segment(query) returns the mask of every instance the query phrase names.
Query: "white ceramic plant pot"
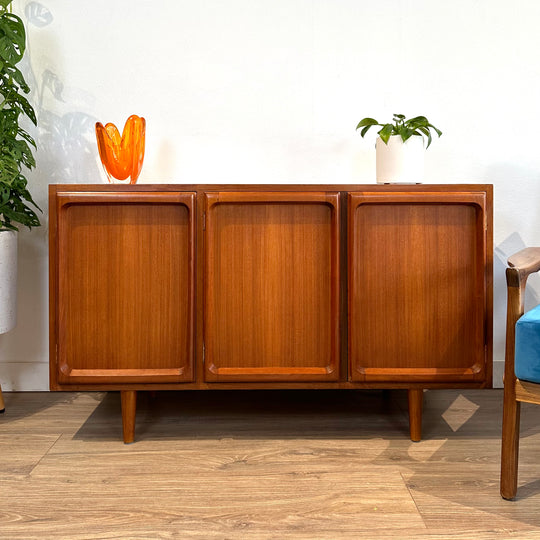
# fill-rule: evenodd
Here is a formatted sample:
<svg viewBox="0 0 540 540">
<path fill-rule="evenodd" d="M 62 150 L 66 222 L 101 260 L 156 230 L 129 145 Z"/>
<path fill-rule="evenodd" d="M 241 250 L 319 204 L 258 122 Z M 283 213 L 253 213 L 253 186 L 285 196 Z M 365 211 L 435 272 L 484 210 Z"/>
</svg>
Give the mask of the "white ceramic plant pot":
<svg viewBox="0 0 540 540">
<path fill-rule="evenodd" d="M 422 136 L 412 136 L 404 143 L 399 135 L 393 135 L 389 139 L 386 145 L 379 136 L 376 141 L 376 173 L 377 183 L 419 183 L 423 181 L 424 169 L 424 158 L 425 152 L 423 140 Z"/>
<path fill-rule="evenodd" d="M 7 332 L 15 327 L 16 321 L 16 292 L 17 270 L 17 233 L 14 231 L 0 230 L 0 334 Z"/>
</svg>

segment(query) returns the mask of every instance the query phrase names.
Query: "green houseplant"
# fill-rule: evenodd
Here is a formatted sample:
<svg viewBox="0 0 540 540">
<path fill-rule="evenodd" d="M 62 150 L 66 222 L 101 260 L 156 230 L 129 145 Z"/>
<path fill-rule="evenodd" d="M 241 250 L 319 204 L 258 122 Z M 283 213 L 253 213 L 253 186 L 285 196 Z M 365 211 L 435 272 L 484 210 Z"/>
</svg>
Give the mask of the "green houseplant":
<svg viewBox="0 0 540 540">
<path fill-rule="evenodd" d="M 361 129 L 360 133 L 363 138 L 372 126 L 380 126 L 376 143 L 376 175 L 378 183 L 419 183 L 423 180 L 424 168 L 424 157 L 425 151 L 432 143 L 432 130 L 440 137 L 442 133 L 439 129 L 432 125 L 424 115 L 408 119 L 402 114 L 394 114 L 392 123 L 380 123 L 375 119 L 368 117 L 361 120 L 355 129 Z M 424 149 L 424 139 L 427 139 L 427 145 Z"/>
<path fill-rule="evenodd" d="M 22 19 L 11 12 L 11 0 L 0 0 L 0 292 L 0 333 L 8 332 L 16 325 L 17 238 L 18 225 L 23 225 L 29 228 L 40 225 L 39 218 L 33 208 L 40 210 L 27 189 L 27 180 L 23 173 L 24 168 L 30 169 L 36 166 L 31 147 L 37 148 L 34 139 L 21 125 L 20 121 L 26 117 L 36 126 L 36 113 L 25 96 L 30 89 L 17 65 L 22 59 L 26 48 L 26 33 Z"/>
<path fill-rule="evenodd" d="M 385 144 L 388 144 L 389 138 L 393 135 L 400 136 L 403 142 L 407 141 L 412 136 L 418 136 L 427 137 L 427 142 L 426 149 L 430 146 L 432 139 L 431 130 L 433 129 L 439 137 L 443 134 L 439 129 L 432 125 L 425 116 L 418 116 L 407 120 L 403 114 L 393 114 L 393 123 L 388 123 L 382 124 L 372 118 L 367 117 L 361 120 L 357 125 L 356 130 L 363 128 L 360 135 L 364 137 L 368 130 L 373 126 L 382 126 L 378 133 L 379 136 Z"/>
<path fill-rule="evenodd" d="M 36 166 L 31 147 L 36 148 L 36 143 L 29 133 L 20 124 L 22 117 L 27 117 L 33 124 L 37 125 L 35 112 L 25 95 L 29 93 L 30 89 L 17 65 L 23 57 L 26 47 L 26 33 L 22 19 L 11 11 L 11 0 L 0 0 L 0 171 L 0 229 L 18 230 L 18 225 L 30 227 L 41 225 L 39 219 L 33 208 L 39 209 L 27 188 L 27 180 L 23 173 L 24 168 L 31 169 Z"/>
</svg>

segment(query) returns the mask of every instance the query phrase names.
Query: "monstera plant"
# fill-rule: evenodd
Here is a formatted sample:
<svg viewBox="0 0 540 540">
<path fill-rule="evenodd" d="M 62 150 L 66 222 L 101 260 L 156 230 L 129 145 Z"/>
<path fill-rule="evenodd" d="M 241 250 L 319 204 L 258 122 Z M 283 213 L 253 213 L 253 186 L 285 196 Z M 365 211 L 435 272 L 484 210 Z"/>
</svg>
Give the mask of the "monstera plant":
<svg viewBox="0 0 540 540">
<path fill-rule="evenodd" d="M 32 151 L 36 146 L 34 139 L 21 124 L 21 120 L 29 119 L 35 126 L 37 122 L 35 112 L 25 95 L 29 93 L 30 89 L 17 65 L 22 59 L 26 48 L 26 33 L 22 19 L 11 11 L 11 0 L 0 0 L 0 333 L 7 332 L 15 326 L 16 318 L 17 237 L 18 226 L 23 225 L 29 228 L 40 225 L 40 221 L 34 209 L 39 209 L 27 188 L 27 180 L 23 172 L 36 166 Z"/>
<path fill-rule="evenodd" d="M 34 209 L 39 209 L 27 188 L 27 180 L 23 171 L 35 167 L 35 160 L 32 153 L 32 147 L 37 148 L 34 139 L 21 125 L 21 121 L 25 116 L 35 125 L 37 124 L 35 112 L 25 95 L 29 93 L 30 89 L 17 65 L 22 59 L 26 48 L 26 33 L 22 19 L 11 11 L 11 0 L 0 0 L 0 170 L 0 229 L 17 230 L 19 225 L 30 227 L 41 225 L 39 219 Z"/>
</svg>

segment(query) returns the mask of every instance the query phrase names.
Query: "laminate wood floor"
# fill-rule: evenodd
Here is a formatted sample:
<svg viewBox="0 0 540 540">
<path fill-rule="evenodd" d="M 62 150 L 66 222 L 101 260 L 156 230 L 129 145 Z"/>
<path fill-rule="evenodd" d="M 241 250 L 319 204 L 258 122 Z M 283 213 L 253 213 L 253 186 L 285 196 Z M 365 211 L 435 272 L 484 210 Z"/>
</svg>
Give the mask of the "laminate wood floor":
<svg viewBox="0 0 540 540">
<path fill-rule="evenodd" d="M 424 439 L 418 443 L 409 442 L 405 391 L 228 391 L 139 393 L 135 444 L 122 444 L 119 393 L 5 393 L 6 411 L 0 418 L 0 539 L 155 539 L 159 538 L 304 539 L 372 538 L 377 539 L 540 539 L 540 407 L 523 404 L 519 487 L 516 501 L 507 502 L 499 497 L 500 440 L 502 405 L 502 390 L 441 390 L 425 392 Z"/>
</svg>

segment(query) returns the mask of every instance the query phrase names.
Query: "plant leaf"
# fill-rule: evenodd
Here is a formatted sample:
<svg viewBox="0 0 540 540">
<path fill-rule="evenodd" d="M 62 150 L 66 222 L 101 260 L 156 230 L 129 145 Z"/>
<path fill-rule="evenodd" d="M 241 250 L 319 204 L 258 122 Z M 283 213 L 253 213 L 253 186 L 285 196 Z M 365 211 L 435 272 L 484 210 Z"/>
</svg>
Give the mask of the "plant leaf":
<svg viewBox="0 0 540 540">
<path fill-rule="evenodd" d="M 406 127 L 404 127 L 400 132 L 401 137 L 403 141 L 403 142 L 407 141 L 411 136 L 416 135 L 416 131 L 413 129 Z"/>
<path fill-rule="evenodd" d="M 363 118 L 358 124 L 356 128 L 356 129 L 360 129 L 358 128 L 366 126 L 378 125 L 378 123 L 375 119 L 371 118 Z"/>
<path fill-rule="evenodd" d="M 378 134 L 385 144 L 388 144 L 388 141 L 391 135 L 393 134 L 394 130 L 394 125 L 390 124 L 385 124 L 382 128 L 378 133 Z"/>
<path fill-rule="evenodd" d="M 24 54 L 26 45 L 26 32 L 21 18 L 14 14 L 5 11 L 0 17 L 0 57 L 7 62 L 13 65 L 19 62 L 22 58 Z"/>
<path fill-rule="evenodd" d="M 430 145 L 432 141 L 432 138 L 430 130 L 426 127 L 422 126 L 417 129 L 421 132 L 421 133 L 427 137 L 427 142 L 426 149 L 429 148 Z"/>
<path fill-rule="evenodd" d="M 429 123 L 428 122 L 428 127 L 433 129 L 437 134 L 440 137 L 442 135 L 442 131 L 437 128 L 431 124 Z"/>
<path fill-rule="evenodd" d="M 424 116 L 417 116 L 407 121 L 406 124 L 411 125 L 417 125 L 415 126 L 423 125 L 427 126 L 428 125 L 428 121 L 426 117 Z"/>
<path fill-rule="evenodd" d="M 372 126 L 373 125 L 368 125 L 364 127 L 363 128 L 360 134 L 363 138 L 367 132 Z"/>
</svg>

